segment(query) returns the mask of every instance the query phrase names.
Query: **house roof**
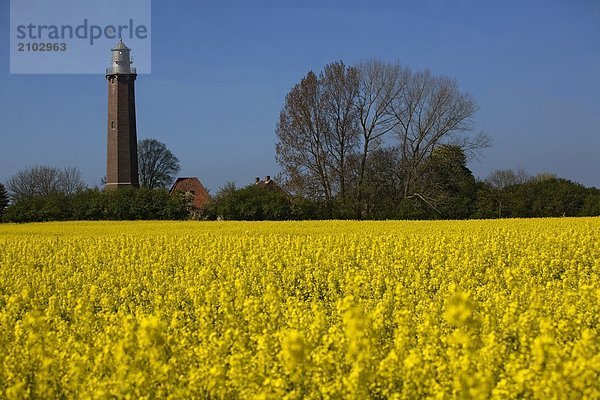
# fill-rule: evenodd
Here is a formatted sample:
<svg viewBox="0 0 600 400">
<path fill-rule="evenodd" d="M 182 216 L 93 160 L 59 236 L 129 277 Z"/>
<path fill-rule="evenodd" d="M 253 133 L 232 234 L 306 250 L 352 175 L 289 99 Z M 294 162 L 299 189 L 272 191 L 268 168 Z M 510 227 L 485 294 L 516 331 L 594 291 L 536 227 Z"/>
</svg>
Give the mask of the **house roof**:
<svg viewBox="0 0 600 400">
<path fill-rule="evenodd" d="M 273 180 L 266 176 L 265 180 L 261 180 L 258 178 L 256 178 L 255 186 L 263 188 L 270 191 L 272 191 L 279 192 L 284 194 L 289 195 L 284 189 Z"/>
<path fill-rule="evenodd" d="M 175 192 L 191 192 L 194 197 L 193 203 L 196 208 L 200 208 L 210 201 L 210 195 L 206 189 L 197 177 L 181 177 L 176 179 L 176 180 L 169 191 L 169 194 L 173 194 Z"/>
</svg>

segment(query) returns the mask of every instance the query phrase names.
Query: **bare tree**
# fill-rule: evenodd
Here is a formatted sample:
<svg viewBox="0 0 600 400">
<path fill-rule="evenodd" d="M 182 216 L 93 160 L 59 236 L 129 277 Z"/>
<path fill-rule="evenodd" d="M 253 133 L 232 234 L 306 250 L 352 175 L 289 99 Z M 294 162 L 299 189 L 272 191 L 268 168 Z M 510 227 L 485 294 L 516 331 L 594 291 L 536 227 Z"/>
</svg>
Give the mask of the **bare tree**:
<svg viewBox="0 0 600 400">
<path fill-rule="evenodd" d="M 180 166 L 178 158 L 162 143 L 155 139 L 143 139 L 138 142 L 138 165 L 140 185 L 142 187 L 151 189 L 158 188 L 167 188 L 174 180 L 176 175 L 180 170 Z"/>
<path fill-rule="evenodd" d="M 34 166 L 19 171 L 7 181 L 6 186 L 12 200 L 15 201 L 25 197 L 46 196 L 58 193 L 72 194 L 85 189 L 86 186 L 81 177 L 79 170 L 73 167 L 63 169 L 47 166 Z"/>
<path fill-rule="evenodd" d="M 277 159 L 284 169 L 285 185 L 289 191 L 315 197 L 321 197 L 329 200 L 336 196 L 346 198 L 348 182 L 353 178 L 351 158 L 355 155 L 359 137 L 356 103 L 359 83 L 359 74 L 356 68 L 347 66 L 340 62 L 335 62 L 325 66 L 324 70 L 317 76 L 312 70 L 287 95 L 276 132 L 279 140 L 277 146 Z"/>
<path fill-rule="evenodd" d="M 276 147 L 276 159 L 284 168 L 285 185 L 290 192 L 305 195 L 309 197 L 321 197 L 328 200 L 332 198 L 333 192 L 331 178 L 331 166 L 326 151 L 326 144 L 328 132 L 328 126 L 324 109 L 322 88 L 318 79 L 314 72 L 310 71 L 288 94 L 276 129 L 278 140 Z"/>
<path fill-rule="evenodd" d="M 6 186 L 12 200 L 16 201 L 22 198 L 28 197 L 48 195 L 57 191 L 56 182 L 58 175 L 58 169 L 53 167 L 43 166 L 33 166 L 19 171 L 6 181 Z"/>
<path fill-rule="evenodd" d="M 456 82 L 452 79 L 445 77 L 435 77 L 428 71 L 409 74 L 405 83 L 403 82 L 398 95 L 392 102 L 389 109 L 398 122 L 395 128 L 395 132 L 398 139 L 402 162 L 402 171 L 405 197 L 412 195 L 433 151 L 438 145 L 458 140 L 462 141 L 464 147 L 473 144 L 468 135 L 473 131 L 472 120 L 477 108 L 475 101 L 466 93 L 461 93 Z"/>
<path fill-rule="evenodd" d="M 359 87 L 356 99 L 356 110 L 360 132 L 361 145 L 357 175 L 358 197 L 359 205 L 363 202 L 365 179 L 368 158 L 381 144 L 384 136 L 394 129 L 398 123 L 397 119 L 389 112 L 392 102 L 398 97 L 406 83 L 408 72 L 398 64 L 389 64 L 374 60 L 357 64 L 357 69 L 359 73 Z"/>
<path fill-rule="evenodd" d="M 467 154 L 475 154 L 490 143 L 484 133 L 474 134 L 472 120 L 477 108 L 474 100 L 466 93 L 460 92 L 455 81 L 446 77 L 435 77 L 428 71 L 415 73 L 397 64 L 389 64 L 373 60 L 354 66 L 347 66 L 340 62 L 328 64 L 318 76 L 312 70 L 287 95 L 276 131 L 278 138 L 276 158 L 283 168 L 282 176 L 289 191 L 310 197 L 343 198 L 354 194 L 358 207 L 358 216 L 362 217 L 362 210 L 369 207 L 364 201 L 366 171 L 370 171 L 369 156 L 382 145 L 397 149 L 403 198 L 414 195 L 423 181 L 423 174 L 436 147 L 442 144 L 456 145 Z"/>
<path fill-rule="evenodd" d="M 531 178 L 527 172 L 523 169 L 517 169 L 516 171 L 511 169 L 504 170 L 495 170 L 490 173 L 486 179 L 487 183 L 494 188 L 501 190 L 509 186 L 524 183 L 530 180 Z"/>
<path fill-rule="evenodd" d="M 57 188 L 59 192 L 67 194 L 73 194 L 84 190 L 86 186 L 81 177 L 81 173 L 77 168 L 73 167 L 68 167 L 59 171 L 58 174 Z"/>
<path fill-rule="evenodd" d="M 325 147 L 332 167 L 335 172 L 336 178 L 331 180 L 335 183 L 337 193 L 341 198 L 345 198 L 347 193 L 347 184 L 351 174 L 349 161 L 357 148 L 359 135 L 358 130 L 357 112 L 355 105 L 357 99 L 359 83 L 359 77 L 358 70 L 353 67 L 347 67 L 341 62 L 335 62 L 325 66 L 324 70 L 320 76 L 320 81 L 323 88 L 325 117 L 327 126 L 325 138 Z"/>
<path fill-rule="evenodd" d="M 529 178 L 528 180 L 536 182 L 543 182 L 556 179 L 560 179 L 556 173 L 548 172 L 543 172 L 535 175 Z M 527 181 L 526 179 L 525 182 Z"/>
</svg>

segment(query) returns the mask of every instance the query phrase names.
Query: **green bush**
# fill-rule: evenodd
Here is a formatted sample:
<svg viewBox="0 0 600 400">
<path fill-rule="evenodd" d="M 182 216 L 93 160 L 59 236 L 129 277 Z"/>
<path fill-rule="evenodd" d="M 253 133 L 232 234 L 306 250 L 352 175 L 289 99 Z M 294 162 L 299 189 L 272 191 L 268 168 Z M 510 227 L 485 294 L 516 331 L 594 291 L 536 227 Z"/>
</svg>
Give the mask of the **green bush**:
<svg viewBox="0 0 600 400">
<path fill-rule="evenodd" d="M 72 195 L 58 194 L 23 198 L 7 208 L 2 218 L 6 222 L 29 222 L 79 220 L 180 220 L 189 218 L 191 208 L 189 200 L 182 194 L 169 195 L 166 189 L 123 188 L 118 190 L 102 191 L 95 189 L 89 189 Z"/>
<path fill-rule="evenodd" d="M 215 215 L 227 220 L 248 220 L 252 221 L 265 220 L 287 220 L 292 218 L 292 209 L 290 197 L 284 193 L 277 191 L 273 191 L 260 187 L 252 185 L 241 189 L 225 191 L 222 195 L 218 196 L 213 205 L 215 211 Z"/>
</svg>

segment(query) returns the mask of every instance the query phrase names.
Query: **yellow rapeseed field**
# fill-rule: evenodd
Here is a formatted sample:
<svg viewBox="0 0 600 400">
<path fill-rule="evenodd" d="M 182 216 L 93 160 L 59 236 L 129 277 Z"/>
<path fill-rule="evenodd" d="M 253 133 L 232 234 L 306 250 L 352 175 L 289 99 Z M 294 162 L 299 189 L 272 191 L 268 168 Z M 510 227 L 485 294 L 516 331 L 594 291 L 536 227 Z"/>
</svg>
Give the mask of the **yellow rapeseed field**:
<svg viewBox="0 0 600 400">
<path fill-rule="evenodd" d="M 121 222 L 0 225 L 0 398 L 214 398 L 218 399 L 375 398 L 515 398 L 600 399 L 600 218 L 445 222 Z"/>
</svg>

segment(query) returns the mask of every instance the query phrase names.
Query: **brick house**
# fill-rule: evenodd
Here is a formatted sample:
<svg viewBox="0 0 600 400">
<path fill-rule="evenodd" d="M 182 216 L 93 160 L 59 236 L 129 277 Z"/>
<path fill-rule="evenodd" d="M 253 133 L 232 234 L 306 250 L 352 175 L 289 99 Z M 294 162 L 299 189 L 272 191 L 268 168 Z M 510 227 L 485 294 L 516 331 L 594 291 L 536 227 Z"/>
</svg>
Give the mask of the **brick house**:
<svg viewBox="0 0 600 400">
<path fill-rule="evenodd" d="M 195 208 L 200 209 L 204 206 L 209 203 L 211 198 L 207 190 L 202 184 L 197 177 L 181 177 L 176 180 L 169 191 L 169 195 L 175 192 L 180 192 L 191 193 L 193 196 L 193 204 Z"/>
</svg>

